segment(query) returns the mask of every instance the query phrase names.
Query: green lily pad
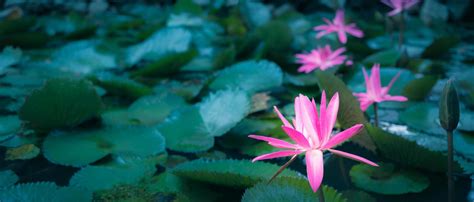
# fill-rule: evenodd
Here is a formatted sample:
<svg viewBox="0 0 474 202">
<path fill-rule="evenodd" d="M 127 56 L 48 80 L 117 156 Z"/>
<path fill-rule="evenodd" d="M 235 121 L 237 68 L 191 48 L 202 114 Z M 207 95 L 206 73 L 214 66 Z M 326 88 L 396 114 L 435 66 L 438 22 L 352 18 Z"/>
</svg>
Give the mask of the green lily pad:
<svg viewBox="0 0 474 202">
<path fill-rule="evenodd" d="M 11 186 L 15 184 L 19 179 L 19 177 L 11 170 L 6 170 L 4 171 L 0 171 L 0 188 L 3 188 Z"/>
<path fill-rule="evenodd" d="M 2 141 L 10 137 L 21 128 L 21 122 L 18 117 L 19 116 L 3 116 L 1 117 L 0 118 L 0 141 Z"/>
<path fill-rule="evenodd" d="M 74 187 L 59 187 L 51 182 L 36 182 L 34 183 L 30 183 L 20 184 L 3 189 L 0 193 L 0 198 L 4 201 L 12 202 L 15 201 L 43 202 L 47 201 L 54 202 L 74 201 L 81 202 L 85 202 L 92 201 L 92 192 L 80 188 Z"/>
<path fill-rule="evenodd" d="M 348 199 L 348 202 L 357 202 L 361 201 L 368 202 L 376 202 L 376 199 L 369 194 L 363 191 L 355 190 L 347 190 L 342 192 L 342 195 Z"/>
<path fill-rule="evenodd" d="M 197 55 L 197 51 L 193 49 L 182 53 L 171 53 L 162 57 L 157 60 L 152 62 L 137 70 L 130 74 L 135 77 L 165 77 L 170 76 L 179 72 L 182 67 L 193 59 Z"/>
<path fill-rule="evenodd" d="M 174 81 L 174 80 L 164 83 L 161 84 L 153 88 L 155 92 L 166 91 L 171 92 L 183 97 L 187 100 L 190 100 L 196 97 L 200 93 L 205 81 L 200 79 L 192 79 L 194 80 L 189 80 L 182 82 Z"/>
<path fill-rule="evenodd" d="M 102 123 L 107 126 L 122 126 L 133 125 L 137 125 L 139 124 L 135 121 L 131 120 L 129 117 L 129 113 L 128 109 L 116 109 L 112 110 L 106 111 L 101 114 L 102 119 Z"/>
<path fill-rule="evenodd" d="M 84 80 L 66 79 L 52 79 L 47 81 L 43 87 L 32 92 L 27 98 L 19 112 L 20 119 L 30 126 L 35 129 L 48 131 L 53 129 L 60 128 L 73 127 L 85 121 L 97 116 L 102 107 L 101 99 L 97 93 L 92 83 Z"/>
<path fill-rule="evenodd" d="M 347 128 L 351 127 L 356 124 L 367 123 L 367 121 L 363 113 L 360 108 L 360 104 L 352 94 L 352 93 L 344 83 L 343 81 L 334 75 L 328 72 L 322 71 L 317 71 L 316 75 L 318 79 L 318 84 L 320 88 L 325 90 L 327 94 L 327 98 L 331 97 L 337 92 L 339 93 L 340 103 L 337 119 L 343 128 Z M 354 136 L 351 140 L 367 149 L 371 151 L 375 151 L 376 147 L 368 135 L 366 130 L 364 128 L 358 135 Z"/>
<path fill-rule="evenodd" d="M 258 184 L 253 187 L 246 190 L 242 198 L 241 202 L 252 202 L 256 201 L 263 202 L 280 202 L 291 201 L 312 202 L 319 201 L 318 199 L 319 191 L 315 193 L 310 188 L 308 181 L 304 179 L 277 180 L 270 183 L 263 182 Z M 326 202 L 346 202 L 347 200 L 343 195 L 333 188 L 325 185 L 323 185 L 319 188 L 323 190 L 324 198 Z"/>
<path fill-rule="evenodd" d="M 269 180 L 272 176 L 279 168 L 279 166 L 273 164 L 261 162 L 255 162 L 253 163 L 249 160 L 233 160 L 229 159 L 221 160 L 215 160 L 200 159 L 192 161 L 186 162 L 178 165 L 172 169 L 172 173 L 176 175 L 184 178 L 218 185 L 236 187 L 248 187 L 263 181 Z M 290 169 L 286 169 L 277 177 L 282 179 L 293 178 L 303 178 L 300 174 Z"/>
<path fill-rule="evenodd" d="M 142 97 L 131 104 L 128 110 L 128 117 L 133 120 L 135 120 L 142 124 L 148 125 L 157 123 L 163 120 L 174 110 L 178 108 L 186 105 L 186 103 L 182 97 L 170 93 L 164 92 L 158 93 L 160 94 Z"/>
<path fill-rule="evenodd" d="M 389 195 L 397 195 L 409 193 L 418 193 L 428 188 L 430 182 L 429 178 L 418 172 L 417 171 L 400 168 L 396 168 L 393 164 L 387 163 L 381 163 L 379 167 L 374 167 L 364 164 L 359 164 L 352 167 L 349 173 L 352 181 L 356 187 L 372 192 Z"/>
<path fill-rule="evenodd" d="M 227 132 L 238 123 L 246 116 L 250 109 L 250 99 L 247 94 L 243 91 L 237 90 L 226 90 L 222 91 L 219 91 L 210 95 L 206 98 L 198 105 L 200 114 L 204 122 L 205 128 L 211 136 L 221 136 Z"/>
<path fill-rule="evenodd" d="M 196 152 L 205 151 L 211 148 L 214 144 L 214 137 L 207 131 L 206 126 L 200 114 L 198 107 L 192 106 L 181 108 L 174 112 L 162 123 L 158 126 L 158 130 L 162 133 L 166 140 L 166 147 L 169 149 L 182 152 Z"/>
<path fill-rule="evenodd" d="M 160 133 L 155 128 L 139 127 L 106 127 L 106 128 L 86 130 L 82 130 L 67 132 L 53 132 L 47 136 L 43 144 L 43 151 L 46 158 L 50 161 L 57 164 L 80 167 L 96 161 L 110 154 L 116 154 L 125 153 L 134 154 L 140 156 L 147 156 L 157 154 L 165 150 L 164 140 Z"/>
<path fill-rule="evenodd" d="M 117 185 L 126 184 L 135 184 L 143 178 L 147 176 L 150 177 L 155 171 L 155 167 L 141 163 L 135 163 L 128 165 L 102 166 L 88 166 L 83 168 L 76 173 L 72 176 L 69 182 L 70 186 L 74 186 L 79 187 L 93 191 L 109 189 Z"/>
<path fill-rule="evenodd" d="M 444 36 L 434 40 L 422 53 L 422 57 L 429 58 L 435 58 L 440 56 L 444 53 L 445 53 L 451 48 L 458 44 L 460 40 L 458 36 Z"/>
<path fill-rule="evenodd" d="M 143 96 L 151 94 L 153 90 L 147 86 L 143 84 L 125 77 L 117 76 L 107 73 L 101 73 L 93 76 L 89 76 L 88 79 L 92 81 L 95 84 L 103 88 L 107 91 L 107 94 L 113 95 L 124 96 L 133 98 L 137 98 Z"/>
<path fill-rule="evenodd" d="M 408 98 L 410 100 L 417 100 L 421 101 L 425 99 L 427 97 L 438 80 L 438 77 L 434 76 L 424 76 L 424 77 L 413 80 L 406 84 L 402 94 Z"/>
<path fill-rule="evenodd" d="M 16 148 L 10 148 L 6 151 L 6 155 L 5 160 L 25 160 L 34 158 L 39 155 L 40 151 L 40 149 L 33 144 L 26 144 Z"/>
<path fill-rule="evenodd" d="M 378 63 L 382 66 L 395 66 L 398 60 L 400 59 L 401 55 L 400 51 L 393 49 L 390 49 L 386 50 L 380 51 L 366 57 L 363 61 L 363 63 L 369 66 L 373 65 L 374 63 Z"/>
<path fill-rule="evenodd" d="M 21 56 L 22 58 L 22 53 L 21 49 L 17 49 L 10 47 L 5 47 L 1 53 L 0 54 L 0 75 L 4 73 L 6 69 L 7 68 L 20 62 Z"/>
<path fill-rule="evenodd" d="M 209 88 L 213 90 L 217 90 L 231 88 L 239 88 L 250 93 L 256 92 L 279 86 L 282 84 L 283 74 L 279 66 L 272 62 L 265 60 L 256 61 L 254 60 L 248 60 L 241 62 L 237 63 L 220 71 L 217 75 L 215 79 L 209 84 Z"/>
</svg>

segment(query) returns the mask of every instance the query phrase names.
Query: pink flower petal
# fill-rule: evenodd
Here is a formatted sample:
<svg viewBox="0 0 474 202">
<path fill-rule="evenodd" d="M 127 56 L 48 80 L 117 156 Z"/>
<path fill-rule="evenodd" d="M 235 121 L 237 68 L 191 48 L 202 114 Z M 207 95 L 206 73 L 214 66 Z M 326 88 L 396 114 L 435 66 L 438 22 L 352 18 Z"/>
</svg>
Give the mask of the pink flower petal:
<svg viewBox="0 0 474 202">
<path fill-rule="evenodd" d="M 347 38 L 346 34 L 344 30 L 338 30 L 337 34 L 338 34 L 339 41 L 344 44 L 347 42 Z"/>
<path fill-rule="evenodd" d="M 397 96 L 385 95 L 383 98 L 383 100 L 390 101 L 395 101 L 404 102 L 408 100 L 409 99 L 403 96 Z"/>
<path fill-rule="evenodd" d="M 328 138 L 329 139 L 328 135 L 329 135 L 327 131 L 326 132 L 327 127 L 326 123 L 327 119 L 326 108 L 326 94 L 324 90 L 323 89 L 321 97 L 320 112 L 320 131 L 318 131 L 318 135 L 319 133 L 323 138 L 323 143 L 327 142 Z"/>
<path fill-rule="evenodd" d="M 334 19 L 334 24 L 337 25 L 343 25 L 345 20 L 344 18 L 345 18 L 344 10 L 340 9 L 339 8 L 336 12 L 336 15 Z"/>
<path fill-rule="evenodd" d="M 332 131 L 333 128 L 337 119 L 338 110 L 339 108 L 339 96 L 338 92 L 336 92 L 331 99 L 328 105 L 327 110 L 327 120 L 326 131 Z"/>
<path fill-rule="evenodd" d="M 319 188 L 322 182 L 322 181 L 324 174 L 324 166 L 323 155 L 321 151 L 319 150 L 310 150 L 306 152 L 306 162 L 307 176 L 311 187 L 314 193 L 315 192 L 319 189 Z"/>
<path fill-rule="evenodd" d="M 369 165 L 378 167 L 378 164 L 375 163 L 362 157 L 356 155 L 341 151 L 332 149 L 328 149 L 328 151 L 337 155 L 351 159 L 357 161 L 368 164 Z"/>
<path fill-rule="evenodd" d="M 374 64 L 372 68 L 370 77 L 373 90 L 375 97 L 379 97 L 382 89 L 381 90 L 380 73 L 380 65 L 378 64 Z"/>
<path fill-rule="evenodd" d="M 362 31 L 360 29 L 356 28 L 355 24 L 352 24 L 354 25 L 346 28 L 346 32 L 352 35 L 353 36 L 360 38 L 362 38 L 364 35 Z"/>
<path fill-rule="evenodd" d="M 292 128 L 291 128 L 284 126 L 282 127 L 285 132 L 295 143 L 304 148 L 310 148 L 310 145 L 308 141 L 304 135 L 297 131 Z"/>
<path fill-rule="evenodd" d="M 263 136 L 253 135 L 249 135 L 248 137 L 259 140 L 265 141 L 269 144 L 275 147 L 279 148 L 294 149 L 298 148 L 297 146 L 282 140 L 275 138 Z"/>
<path fill-rule="evenodd" d="M 333 136 L 323 147 L 323 149 L 329 149 L 335 147 L 335 146 L 340 144 L 349 139 L 353 136 L 357 134 L 363 127 L 363 125 L 361 124 L 356 124 L 350 128 L 343 131 Z"/>
<path fill-rule="evenodd" d="M 301 109 L 301 114 L 300 114 L 304 127 L 306 133 L 304 135 L 309 139 L 313 146 L 316 145 L 320 145 L 319 140 L 316 129 L 316 125 L 314 124 L 314 120 L 317 119 L 314 108 L 317 106 L 312 104 L 308 97 L 301 95 L 300 96 L 300 104 L 302 108 Z"/>
<path fill-rule="evenodd" d="M 258 156 L 251 161 L 254 162 L 259 160 L 263 160 L 276 158 L 290 156 L 296 155 L 301 153 L 303 151 L 295 150 L 282 150 L 284 151 L 279 151 L 271 153 Z"/>
<path fill-rule="evenodd" d="M 277 114 L 281 120 L 284 124 L 284 126 L 288 127 L 293 128 L 293 127 L 287 120 L 280 112 L 276 106 L 274 106 L 274 110 Z"/>
</svg>

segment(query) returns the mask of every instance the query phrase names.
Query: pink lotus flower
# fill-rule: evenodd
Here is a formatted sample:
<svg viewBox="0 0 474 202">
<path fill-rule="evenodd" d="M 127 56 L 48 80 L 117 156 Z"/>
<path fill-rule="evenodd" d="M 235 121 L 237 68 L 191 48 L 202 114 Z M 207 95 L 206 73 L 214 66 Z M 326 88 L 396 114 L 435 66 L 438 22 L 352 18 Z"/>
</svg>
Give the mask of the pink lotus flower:
<svg viewBox="0 0 474 202">
<path fill-rule="evenodd" d="M 338 10 L 334 19 L 332 22 L 326 18 L 322 19 L 328 24 L 326 25 L 322 25 L 314 27 L 314 30 L 319 31 L 321 31 L 317 34 L 316 38 L 320 38 L 325 35 L 329 34 L 333 32 L 337 32 L 338 36 L 340 42 L 344 44 L 348 41 L 347 40 L 346 32 L 349 34 L 359 38 L 362 38 L 364 34 L 363 33 L 356 25 L 357 24 L 353 23 L 346 25 L 344 21 L 345 15 L 343 10 Z"/>
<path fill-rule="evenodd" d="M 388 13 L 388 16 L 393 16 L 403 11 L 404 10 L 406 10 L 418 3 L 419 3 L 419 0 L 382 0 L 380 1 L 393 9 L 393 10 Z"/>
<path fill-rule="evenodd" d="M 322 70 L 325 70 L 334 66 L 338 65 L 343 64 L 346 59 L 346 56 L 340 54 L 345 51 L 345 48 L 338 48 L 333 52 L 330 47 L 331 46 L 327 45 L 323 48 L 319 48 L 319 46 L 316 50 L 312 50 L 310 53 L 304 54 L 296 54 L 296 58 L 298 59 L 297 63 L 303 64 L 297 71 L 302 72 L 308 73 L 318 68 Z"/>
<path fill-rule="evenodd" d="M 364 158 L 345 152 L 333 149 L 332 148 L 355 135 L 363 128 L 363 124 L 357 124 L 348 129 L 341 132 L 333 136 L 331 134 L 334 125 L 336 121 L 339 104 L 339 97 L 337 92 L 332 98 L 326 107 L 326 96 L 324 90 L 322 94 L 319 116 L 314 99 L 311 102 L 308 97 L 301 95 L 295 98 L 295 117 L 291 125 L 275 106 L 274 108 L 279 117 L 282 121 L 284 125 L 282 127 L 285 132 L 294 142 L 294 144 L 278 139 L 270 137 L 254 135 L 249 135 L 250 138 L 265 141 L 271 146 L 286 149 L 283 150 L 259 156 L 253 159 L 253 161 L 297 155 L 304 152 L 306 155 L 307 176 L 312 189 L 315 193 L 320 186 L 323 178 L 324 169 L 323 154 L 326 150 L 334 154 L 372 165 L 377 167 L 378 165 Z"/>
<path fill-rule="evenodd" d="M 366 111 L 368 107 L 374 103 L 377 103 L 385 101 L 396 101 L 403 102 L 409 100 L 403 96 L 393 96 L 388 94 L 389 91 L 398 77 L 400 76 L 400 72 L 394 77 L 392 79 L 389 84 L 385 87 L 381 87 L 380 74 L 380 64 L 374 64 L 372 68 L 370 78 L 367 73 L 364 67 L 363 72 L 365 80 L 367 92 L 365 93 L 353 93 L 358 98 L 362 111 Z"/>
</svg>

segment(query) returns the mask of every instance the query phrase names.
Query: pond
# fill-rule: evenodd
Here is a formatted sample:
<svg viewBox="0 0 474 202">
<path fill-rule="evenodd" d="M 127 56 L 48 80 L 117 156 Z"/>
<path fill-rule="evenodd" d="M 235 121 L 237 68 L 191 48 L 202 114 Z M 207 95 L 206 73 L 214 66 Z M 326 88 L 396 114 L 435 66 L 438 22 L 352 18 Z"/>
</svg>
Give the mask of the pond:
<svg viewBox="0 0 474 202">
<path fill-rule="evenodd" d="M 405 0 L 361 1 L 328 0 L 274 1 L 242 0 L 113 1 L 101 0 L 85 1 L 7 0 L 0 2 L 0 192 L 0 201 L 79 201 L 268 201 L 383 202 L 408 201 L 474 201 L 474 80 L 474 16 L 470 11 L 474 5 L 471 1 Z"/>
</svg>

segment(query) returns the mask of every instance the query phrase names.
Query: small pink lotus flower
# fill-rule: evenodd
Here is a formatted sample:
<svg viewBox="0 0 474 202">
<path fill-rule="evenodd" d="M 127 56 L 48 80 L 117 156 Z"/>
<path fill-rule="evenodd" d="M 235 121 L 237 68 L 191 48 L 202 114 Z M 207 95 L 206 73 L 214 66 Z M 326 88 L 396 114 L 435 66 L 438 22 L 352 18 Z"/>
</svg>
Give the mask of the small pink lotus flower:
<svg viewBox="0 0 474 202">
<path fill-rule="evenodd" d="M 345 50 L 345 48 L 338 48 L 333 52 L 330 47 L 331 46 L 327 45 L 323 48 L 318 47 L 316 50 L 312 50 L 310 53 L 304 54 L 296 54 L 296 58 L 300 60 L 296 62 L 303 65 L 297 70 L 300 72 L 308 73 L 318 68 L 322 70 L 325 70 L 334 66 L 338 65 L 343 64 L 347 56 L 341 55 Z"/>
<path fill-rule="evenodd" d="M 364 67 L 363 72 L 365 80 L 367 92 L 365 93 L 353 93 L 358 98 L 362 111 L 366 111 L 368 107 L 374 103 L 377 103 L 385 101 L 396 101 L 403 102 L 409 100 L 403 96 L 393 96 L 388 94 L 389 91 L 398 77 L 400 76 L 400 72 L 394 77 L 392 79 L 389 84 L 385 87 L 381 87 L 380 74 L 380 64 L 374 64 L 372 68 L 370 78 L 367 73 Z"/>
<path fill-rule="evenodd" d="M 403 11 L 404 10 L 406 10 L 418 3 L 419 3 L 419 0 L 382 0 L 380 1 L 393 9 L 393 10 L 388 13 L 388 16 L 393 16 Z"/>
<path fill-rule="evenodd" d="M 356 25 L 357 24 L 353 23 L 346 25 L 344 21 L 345 15 L 343 10 L 339 9 L 336 13 L 336 15 L 333 21 L 332 22 L 326 18 L 322 19 L 328 24 L 326 25 L 322 25 L 314 27 L 314 30 L 319 31 L 321 31 L 317 34 L 316 38 L 320 38 L 325 35 L 329 34 L 333 32 L 337 32 L 338 36 L 340 42 L 344 44 L 348 41 L 347 40 L 346 32 L 349 34 L 359 38 L 362 38 L 364 34 L 363 33 Z"/>
<path fill-rule="evenodd" d="M 312 189 L 315 193 L 320 186 L 323 178 L 324 171 L 323 152 L 327 150 L 331 153 L 375 166 L 379 166 L 378 165 L 364 158 L 345 152 L 333 149 L 332 148 L 355 135 L 363 128 L 363 124 L 357 124 L 333 136 L 330 135 L 336 121 L 339 104 L 339 97 L 337 92 L 332 98 L 326 107 L 326 96 L 324 90 L 322 94 L 319 116 L 314 99 L 311 102 L 308 97 L 301 95 L 295 98 L 295 117 L 291 125 L 275 106 L 274 108 L 279 117 L 285 125 L 281 126 L 288 136 L 295 142 L 294 144 L 278 139 L 270 137 L 254 135 L 249 135 L 250 138 L 265 141 L 271 146 L 286 149 L 283 150 L 259 156 L 253 159 L 253 161 L 298 155 L 305 152 L 306 158 L 307 176 Z"/>
</svg>

